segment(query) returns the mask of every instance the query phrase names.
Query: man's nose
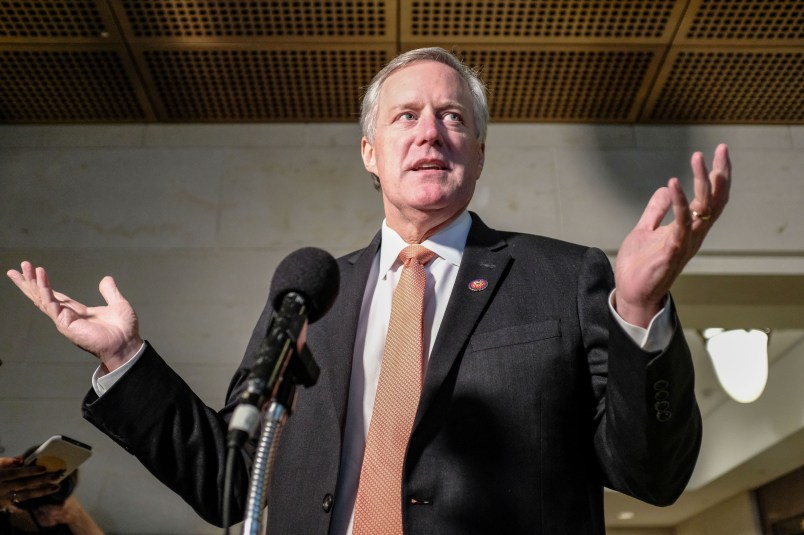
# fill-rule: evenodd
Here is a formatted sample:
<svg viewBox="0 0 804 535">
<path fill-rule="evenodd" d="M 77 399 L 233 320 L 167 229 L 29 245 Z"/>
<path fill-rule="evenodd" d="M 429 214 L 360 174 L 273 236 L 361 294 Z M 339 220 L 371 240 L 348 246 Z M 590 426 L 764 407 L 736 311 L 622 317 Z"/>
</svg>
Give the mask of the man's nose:
<svg viewBox="0 0 804 535">
<path fill-rule="evenodd" d="M 435 115 L 427 113 L 420 115 L 418 127 L 418 143 L 423 144 L 440 145 L 442 142 L 442 138 L 441 125 Z"/>
</svg>

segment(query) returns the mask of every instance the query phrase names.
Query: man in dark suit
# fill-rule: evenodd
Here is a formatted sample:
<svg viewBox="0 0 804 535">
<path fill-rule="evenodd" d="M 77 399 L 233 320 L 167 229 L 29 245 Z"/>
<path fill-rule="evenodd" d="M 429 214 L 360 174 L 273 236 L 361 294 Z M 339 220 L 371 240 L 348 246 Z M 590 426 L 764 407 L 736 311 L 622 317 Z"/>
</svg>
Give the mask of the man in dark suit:
<svg viewBox="0 0 804 535">
<path fill-rule="evenodd" d="M 421 392 L 404 454 L 401 481 L 394 485 L 402 522 L 391 532 L 411 534 L 524 533 L 604 533 L 602 486 L 608 486 L 660 506 L 673 502 L 684 488 L 694 466 L 700 444 L 701 422 L 693 391 L 693 368 L 668 292 L 727 203 L 731 169 L 725 144 L 718 147 L 710 174 L 700 153 L 692 156 L 696 198 L 688 202 L 676 178 L 654 194 L 638 224 L 621 245 L 613 275 L 603 252 L 543 237 L 492 230 L 466 209 L 483 166 L 487 110 L 483 86 L 474 73 L 441 49 L 422 49 L 401 55 L 379 73 L 365 95 L 361 120 L 363 164 L 379 184 L 387 219 L 369 247 L 340 259 L 341 291 L 330 313 L 309 329 L 307 341 L 322 368 L 317 386 L 300 392 L 296 408 L 282 436 L 269 496 L 268 531 L 274 533 L 326 534 L 371 533 L 371 528 L 354 524 L 355 501 L 361 490 L 363 455 L 375 400 L 392 297 L 403 266 L 396 256 L 409 244 L 421 244 L 436 253 L 427 267 Z M 97 382 L 85 400 L 84 416 L 133 454 L 209 521 L 220 523 L 226 424 L 274 310 L 267 304 L 229 389 L 228 404 L 219 414 L 205 406 L 137 333 L 136 315 L 108 276 L 99 287 L 108 305 L 91 310 L 51 289 L 44 270 L 23 262 L 21 272 L 9 271 L 9 276 L 56 324 L 61 333 L 101 359 Z M 235 500 L 243 504 L 250 457 L 249 449 L 235 470 Z M 672 208 L 675 219 L 662 227 L 662 218 Z M 115 387 L 102 384 L 110 376 Z"/>
</svg>

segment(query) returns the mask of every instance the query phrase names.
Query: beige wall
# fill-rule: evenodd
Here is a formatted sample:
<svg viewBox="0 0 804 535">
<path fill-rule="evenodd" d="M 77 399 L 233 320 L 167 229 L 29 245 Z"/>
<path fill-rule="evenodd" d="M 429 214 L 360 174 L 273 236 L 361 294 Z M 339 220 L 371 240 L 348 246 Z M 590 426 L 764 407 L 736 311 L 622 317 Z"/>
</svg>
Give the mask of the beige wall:
<svg viewBox="0 0 804 535">
<path fill-rule="evenodd" d="M 750 492 L 743 492 L 683 522 L 677 526 L 674 535 L 761 535 L 761 530 L 756 515 L 754 504 Z"/>
<path fill-rule="evenodd" d="M 673 528 L 609 528 L 607 531 L 607 535 L 676 535 L 676 534 Z"/>
</svg>

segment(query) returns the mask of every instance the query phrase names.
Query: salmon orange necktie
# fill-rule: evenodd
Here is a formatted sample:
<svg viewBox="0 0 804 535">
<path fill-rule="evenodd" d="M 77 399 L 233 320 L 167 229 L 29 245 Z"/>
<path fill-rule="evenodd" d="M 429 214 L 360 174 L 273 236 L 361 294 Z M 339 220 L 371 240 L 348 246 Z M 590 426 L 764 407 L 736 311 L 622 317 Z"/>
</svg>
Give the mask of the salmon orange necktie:
<svg viewBox="0 0 804 535">
<path fill-rule="evenodd" d="M 404 459 L 421 391 L 423 363 L 423 305 L 426 276 L 424 267 L 436 254 L 420 245 L 409 245 L 398 255 L 404 266 L 392 299 L 391 313 L 376 396 L 369 427 L 356 501 L 353 535 L 402 535 L 402 477 Z"/>
</svg>

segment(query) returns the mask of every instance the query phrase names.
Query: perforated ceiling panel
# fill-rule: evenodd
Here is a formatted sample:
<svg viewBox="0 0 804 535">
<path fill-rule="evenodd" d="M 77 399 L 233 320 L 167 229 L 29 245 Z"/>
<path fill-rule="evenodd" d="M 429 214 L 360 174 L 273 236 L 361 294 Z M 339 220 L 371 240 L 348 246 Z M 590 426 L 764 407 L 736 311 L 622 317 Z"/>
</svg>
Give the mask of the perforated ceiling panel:
<svg viewBox="0 0 804 535">
<path fill-rule="evenodd" d="M 357 50 L 331 47 L 314 49 L 259 50 L 229 47 L 229 48 L 147 50 L 142 59 L 154 82 L 159 99 L 158 109 L 166 120 L 241 121 L 261 120 L 268 121 L 318 120 L 355 121 L 359 115 L 359 89 L 369 83 L 374 73 L 393 56 L 393 49 Z"/>
<path fill-rule="evenodd" d="M 435 45 L 462 53 L 470 64 L 481 66 L 490 88 L 493 121 L 801 123 L 801 88 L 804 84 L 801 56 L 804 51 L 804 0 L 46 0 L 0 1 L 0 122 L 166 121 L 356 121 L 361 91 L 381 65 L 402 50 Z"/>
<path fill-rule="evenodd" d="M 646 112 L 646 118 L 651 121 L 686 122 L 724 122 L 801 123 L 804 119 L 804 51 L 797 49 L 777 49 L 760 52 L 718 51 L 700 47 L 675 52 L 668 60 L 661 76 L 663 81 L 655 89 Z"/>
<path fill-rule="evenodd" d="M 653 43 L 669 41 L 684 6 L 675 0 L 639 0 L 618 2 L 580 0 L 524 1 L 471 0 L 465 1 L 441 0 L 422 1 L 413 0 L 401 3 L 402 40 L 419 41 L 449 38 L 461 43 L 490 39 L 497 43 L 572 42 L 602 41 L 615 42 L 633 41 Z"/>
<path fill-rule="evenodd" d="M 255 38 L 372 41 L 393 41 L 395 37 L 396 1 L 383 0 L 280 1 L 190 0 L 179 2 L 169 0 L 114 0 L 112 4 L 118 6 L 117 10 L 126 29 L 134 39 L 203 39 L 209 41 L 229 41 Z"/>
<path fill-rule="evenodd" d="M 35 0 L 37 1 L 0 1 L 0 42 L 23 42 L 62 40 L 69 40 L 73 42 L 106 39 L 112 36 L 115 31 L 105 1 L 89 0 L 49 1 Z"/>
<path fill-rule="evenodd" d="M 800 0 L 692 0 L 677 40 L 678 44 L 714 43 L 763 43 L 789 46 L 796 43 L 800 44 L 804 43 L 804 3 Z"/>
<path fill-rule="evenodd" d="M 604 50 L 581 47 L 559 47 L 531 49 L 495 47 L 494 49 L 461 49 L 458 53 L 468 65 L 481 66 L 481 75 L 489 86 L 492 117 L 498 120 L 511 121 L 570 121 L 621 122 L 634 120 L 638 115 L 641 98 L 647 91 L 647 84 L 657 67 L 657 54 L 647 46 L 640 50 L 610 47 Z"/>
<path fill-rule="evenodd" d="M 0 48 L 0 120 L 7 122 L 79 122 L 142 121 L 149 118 L 140 103 L 124 59 L 115 50 L 76 49 L 68 50 L 45 47 L 29 47 L 25 49 Z"/>
</svg>

